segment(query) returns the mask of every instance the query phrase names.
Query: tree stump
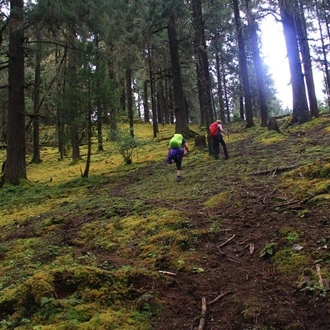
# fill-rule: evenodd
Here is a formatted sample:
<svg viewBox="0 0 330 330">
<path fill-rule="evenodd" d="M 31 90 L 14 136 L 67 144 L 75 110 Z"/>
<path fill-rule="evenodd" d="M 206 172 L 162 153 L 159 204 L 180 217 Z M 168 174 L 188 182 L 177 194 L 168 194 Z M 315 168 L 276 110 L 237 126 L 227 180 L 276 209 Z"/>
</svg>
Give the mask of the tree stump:
<svg viewBox="0 0 330 330">
<path fill-rule="evenodd" d="M 197 135 L 195 138 L 195 147 L 199 148 L 200 149 L 201 149 L 207 148 L 207 145 L 205 135 Z"/>
<path fill-rule="evenodd" d="M 279 133 L 280 133 L 280 129 L 279 128 L 275 117 L 273 117 L 269 119 L 268 124 L 268 130 L 274 130 L 278 132 Z"/>
</svg>

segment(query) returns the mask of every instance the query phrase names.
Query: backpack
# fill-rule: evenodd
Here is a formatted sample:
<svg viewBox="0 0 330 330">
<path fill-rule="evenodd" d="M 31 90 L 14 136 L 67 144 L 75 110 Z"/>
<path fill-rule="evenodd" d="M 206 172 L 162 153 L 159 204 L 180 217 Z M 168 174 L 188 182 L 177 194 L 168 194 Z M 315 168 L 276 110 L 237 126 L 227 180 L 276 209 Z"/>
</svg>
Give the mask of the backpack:
<svg viewBox="0 0 330 330">
<path fill-rule="evenodd" d="M 212 122 L 214 123 L 210 124 L 209 128 L 210 134 L 213 138 L 214 137 L 218 135 L 218 129 L 219 131 L 218 123 L 216 122 Z"/>
</svg>

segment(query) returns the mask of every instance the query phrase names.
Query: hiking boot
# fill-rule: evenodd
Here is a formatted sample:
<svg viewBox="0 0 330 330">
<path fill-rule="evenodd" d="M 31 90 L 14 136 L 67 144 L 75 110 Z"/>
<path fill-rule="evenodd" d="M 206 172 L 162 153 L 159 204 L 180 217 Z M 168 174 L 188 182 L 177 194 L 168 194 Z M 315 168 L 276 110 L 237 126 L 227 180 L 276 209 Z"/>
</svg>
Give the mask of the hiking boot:
<svg viewBox="0 0 330 330">
<path fill-rule="evenodd" d="M 177 176 L 177 182 L 181 182 L 182 178 L 182 176 Z"/>
</svg>

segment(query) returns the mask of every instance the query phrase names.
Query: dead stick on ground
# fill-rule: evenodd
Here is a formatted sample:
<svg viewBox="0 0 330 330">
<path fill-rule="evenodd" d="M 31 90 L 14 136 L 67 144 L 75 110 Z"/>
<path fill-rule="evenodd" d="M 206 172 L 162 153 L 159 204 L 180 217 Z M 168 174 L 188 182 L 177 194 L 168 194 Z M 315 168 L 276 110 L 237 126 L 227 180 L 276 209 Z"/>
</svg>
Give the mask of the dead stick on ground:
<svg viewBox="0 0 330 330">
<path fill-rule="evenodd" d="M 287 201 L 287 202 L 279 204 L 272 206 L 275 208 L 286 206 L 289 206 L 290 205 L 299 203 L 299 200 L 293 200 L 291 199 Z"/>
<path fill-rule="evenodd" d="M 232 240 L 235 236 L 235 235 L 234 233 L 232 237 L 231 237 L 226 241 L 219 246 L 220 249 L 222 247 Z"/>
<path fill-rule="evenodd" d="M 197 330 L 203 330 L 205 325 L 205 318 L 207 310 L 206 305 L 206 298 L 204 297 L 202 297 L 202 309 L 200 322 Z"/>
<path fill-rule="evenodd" d="M 320 265 L 318 264 L 316 264 L 316 270 L 319 277 L 319 283 L 321 287 L 324 287 L 323 278 L 322 280 Z"/>
<path fill-rule="evenodd" d="M 174 273 L 172 272 L 159 270 L 159 274 L 160 273 L 172 276 L 177 276 L 176 273 Z"/>
<path fill-rule="evenodd" d="M 213 304 L 228 294 L 232 293 L 230 292 L 232 291 L 228 291 L 224 293 L 223 293 L 218 296 L 213 300 L 206 304 L 209 306 Z"/>
</svg>

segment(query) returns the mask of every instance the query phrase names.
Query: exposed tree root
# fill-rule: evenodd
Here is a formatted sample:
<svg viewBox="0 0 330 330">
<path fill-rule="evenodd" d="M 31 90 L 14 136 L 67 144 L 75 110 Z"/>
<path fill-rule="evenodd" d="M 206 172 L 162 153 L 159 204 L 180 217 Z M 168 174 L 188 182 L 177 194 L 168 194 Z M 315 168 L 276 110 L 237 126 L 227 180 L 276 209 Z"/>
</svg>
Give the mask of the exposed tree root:
<svg viewBox="0 0 330 330">
<path fill-rule="evenodd" d="M 270 170 L 266 170 L 262 171 L 254 172 L 249 173 L 249 175 L 267 175 L 272 174 L 274 177 L 277 174 L 287 171 L 289 171 L 300 166 L 301 165 L 290 165 L 292 166 L 282 167 L 276 167 Z"/>
</svg>

